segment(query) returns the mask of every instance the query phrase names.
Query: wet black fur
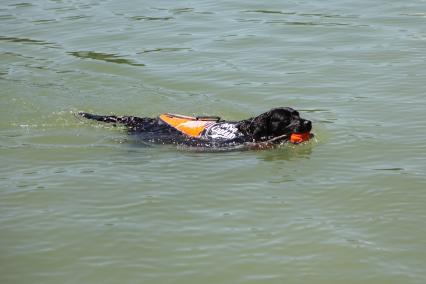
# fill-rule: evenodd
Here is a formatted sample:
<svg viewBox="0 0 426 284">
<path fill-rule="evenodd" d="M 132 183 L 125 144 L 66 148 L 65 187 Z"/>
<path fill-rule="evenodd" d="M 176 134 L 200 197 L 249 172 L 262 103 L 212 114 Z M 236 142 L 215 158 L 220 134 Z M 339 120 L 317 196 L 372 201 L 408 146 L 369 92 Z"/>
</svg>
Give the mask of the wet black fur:
<svg viewBox="0 0 426 284">
<path fill-rule="evenodd" d="M 79 111 L 79 115 L 89 119 L 109 123 L 120 124 L 126 126 L 130 134 L 136 135 L 141 141 L 168 144 L 179 144 L 191 146 L 219 147 L 242 144 L 248 142 L 264 142 L 279 136 L 288 135 L 292 133 L 298 133 L 309 132 L 312 127 L 311 121 L 300 118 L 298 111 L 288 107 L 275 108 L 258 116 L 239 121 L 225 121 L 230 123 L 234 123 L 243 135 L 232 140 L 208 141 L 195 138 L 191 138 L 165 123 L 158 118 L 154 118 L 129 116 L 110 116 L 96 115 Z M 226 122 L 221 120 L 220 122 Z"/>
</svg>

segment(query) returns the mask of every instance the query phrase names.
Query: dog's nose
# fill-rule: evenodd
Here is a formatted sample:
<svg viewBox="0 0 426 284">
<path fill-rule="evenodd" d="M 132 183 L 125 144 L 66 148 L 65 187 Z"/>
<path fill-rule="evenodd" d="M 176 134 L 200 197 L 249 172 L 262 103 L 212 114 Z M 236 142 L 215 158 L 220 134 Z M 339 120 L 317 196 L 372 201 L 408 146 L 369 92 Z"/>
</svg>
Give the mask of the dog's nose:
<svg viewBox="0 0 426 284">
<path fill-rule="evenodd" d="M 307 130 L 308 128 L 308 131 L 310 131 L 312 127 L 312 125 L 311 121 L 307 120 L 306 120 L 303 122 L 303 126 L 304 125 Z"/>
</svg>

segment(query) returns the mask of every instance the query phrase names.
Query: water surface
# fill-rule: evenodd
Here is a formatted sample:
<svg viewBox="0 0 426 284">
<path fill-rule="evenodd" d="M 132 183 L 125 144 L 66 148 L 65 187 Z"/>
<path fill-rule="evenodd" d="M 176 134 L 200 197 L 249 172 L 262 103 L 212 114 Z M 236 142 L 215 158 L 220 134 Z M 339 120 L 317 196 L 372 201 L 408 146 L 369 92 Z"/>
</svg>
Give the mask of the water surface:
<svg viewBox="0 0 426 284">
<path fill-rule="evenodd" d="M 408 1 L 236 1 L 53 1 L 43 0 L 26 2 L 4 0 L 0 7 L 0 283 L 412 283 L 425 283 L 426 243 L 425 203 L 426 199 L 426 118 L 425 114 L 426 3 L 420 0 Z M 244 119 L 277 106 L 292 106 L 313 122 L 317 139 L 304 145 L 283 147 L 270 151 L 215 153 L 194 153 L 167 146 L 149 146 L 132 143 L 123 130 L 75 119 L 73 113 L 77 111 L 154 116 L 164 112 L 221 116 L 225 119 Z"/>
</svg>

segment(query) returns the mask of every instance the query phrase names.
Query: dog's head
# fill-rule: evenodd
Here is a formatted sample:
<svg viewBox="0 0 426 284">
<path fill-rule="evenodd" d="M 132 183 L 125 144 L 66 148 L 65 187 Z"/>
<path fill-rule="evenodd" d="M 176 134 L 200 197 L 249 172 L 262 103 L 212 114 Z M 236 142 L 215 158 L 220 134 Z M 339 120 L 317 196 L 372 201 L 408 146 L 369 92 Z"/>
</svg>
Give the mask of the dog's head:
<svg viewBox="0 0 426 284">
<path fill-rule="evenodd" d="M 242 129 L 252 136 L 255 141 L 261 141 L 284 135 L 291 135 L 297 133 L 308 133 L 311 131 L 312 125 L 311 121 L 300 118 L 298 111 L 288 107 L 273 108 L 271 110 L 249 120 L 245 121 L 244 126 L 242 123 Z"/>
</svg>

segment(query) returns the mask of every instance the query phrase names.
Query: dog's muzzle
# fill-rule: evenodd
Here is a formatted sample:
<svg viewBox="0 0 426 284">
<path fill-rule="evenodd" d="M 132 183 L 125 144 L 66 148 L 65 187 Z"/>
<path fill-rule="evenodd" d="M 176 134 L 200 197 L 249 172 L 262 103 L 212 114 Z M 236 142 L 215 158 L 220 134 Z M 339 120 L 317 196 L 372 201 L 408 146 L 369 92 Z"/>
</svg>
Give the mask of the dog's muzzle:
<svg viewBox="0 0 426 284">
<path fill-rule="evenodd" d="M 309 140 L 314 136 L 310 132 L 312 128 L 312 124 L 311 121 L 307 120 L 304 120 L 302 125 L 301 129 L 305 130 L 304 131 L 292 133 L 289 140 L 291 143 L 298 144 Z"/>
</svg>

